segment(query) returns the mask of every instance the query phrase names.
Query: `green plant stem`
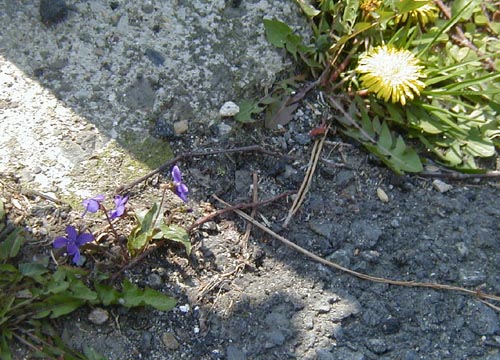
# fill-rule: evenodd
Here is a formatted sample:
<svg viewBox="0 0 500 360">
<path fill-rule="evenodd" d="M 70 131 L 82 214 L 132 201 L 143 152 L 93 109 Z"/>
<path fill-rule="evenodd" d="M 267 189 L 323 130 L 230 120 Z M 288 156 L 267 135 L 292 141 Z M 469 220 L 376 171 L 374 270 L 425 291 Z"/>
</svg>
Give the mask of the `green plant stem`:
<svg viewBox="0 0 500 360">
<path fill-rule="evenodd" d="M 111 231 L 112 231 L 115 238 L 122 250 L 123 255 L 125 262 L 129 262 L 129 256 L 126 248 L 121 240 L 119 235 L 110 218 L 106 209 L 104 205 L 100 204 L 100 208 L 104 213 L 109 224 Z"/>
<path fill-rule="evenodd" d="M 156 224 L 157 221 L 159 216 L 163 211 L 162 212 L 165 196 L 166 192 L 168 188 L 168 186 L 165 186 L 163 190 L 161 199 L 158 210 L 155 215 L 155 217 L 153 220 L 152 224 Z"/>
<path fill-rule="evenodd" d="M 121 240 L 120 239 L 119 235 L 114 226 L 108 214 L 108 212 L 104 205 L 100 204 L 100 207 L 101 209 L 104 213 L 112 231 L 117 241 Z"/>
</svg>

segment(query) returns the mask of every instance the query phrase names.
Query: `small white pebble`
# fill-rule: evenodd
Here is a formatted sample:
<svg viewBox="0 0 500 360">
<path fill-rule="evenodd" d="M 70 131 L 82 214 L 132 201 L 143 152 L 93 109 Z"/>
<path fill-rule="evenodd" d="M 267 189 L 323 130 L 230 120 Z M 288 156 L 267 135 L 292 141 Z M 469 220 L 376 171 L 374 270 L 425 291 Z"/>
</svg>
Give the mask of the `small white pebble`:
<svg viewBox="0 0 500 360">
<path fill-rule="evenodd" d="M 453 188 L 453 186 L 442 181 L 438 179 L 435 179 L 432 184 L 435 190 L 436 190 L 441 193 L 447 192 Z"/>
<path fill-rule="evenodd" d="M 109 318 L 109 314 L 107 310 L 100 308 L 95 308 L 90 312 L 88 316 L 88 320 L 94 324 L 100 325 L 105 323 Z"/>
<path fill-rule="evenodd" d="M 179 121 L 178 121 L 173 124 L 174 132 L 177 136 L 178 135 L 185 133 L 188 130 L 189 126 L 189 124 L 187 120 L 181 120 Z"/>
<path fill-rule="evenodd" d="M 190 307 L 189 304 L 187 304 L 179 306 L 179 310 L 184 313 L 190 312 L 189 311 Z"/>
<path fill-rule="evenodd" d="M 223 117 L 229 117 L 234 116 L 238 114 L 240 110 L 239 106 L 233 102 L 230 101 L 223 104 L 219 111 L 220 116 Z"/>
<path fill-rule="evenodd" d="M 389 198 L 385 191 L 381 188 L 380 187 L 375 191 L 377 191 L 377 195 L 380 201 L 383 201 L 381 202 L 385 203 L 389 202 Z"/>
<path fill-rule="evenodd" d="M 218 125 L 219 133 L 222 136 L 229 134 L 232 130 L 232 128 L 231 126 L 227 124 L 222 123 Z"/>
<path fill-rule="evenodd" d="M 199 327 L 195 326 L 193 330 L 195 334 L 198 334 L 200 331 Z"/>
</svg>

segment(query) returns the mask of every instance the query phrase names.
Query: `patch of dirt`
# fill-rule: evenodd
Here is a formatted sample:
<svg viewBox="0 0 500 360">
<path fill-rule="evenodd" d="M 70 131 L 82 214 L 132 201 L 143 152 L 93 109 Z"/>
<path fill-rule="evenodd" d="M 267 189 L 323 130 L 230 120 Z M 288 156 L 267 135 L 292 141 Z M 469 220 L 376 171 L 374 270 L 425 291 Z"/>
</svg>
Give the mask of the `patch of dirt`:
<svg viewBox="0 0 500 360">
<path fill-rule="evenodd" d="M 193 253 L 187 258 L 181 247 L 161 247 L 123 274 L 139 285 L 148 286 L 177 297 L 179 305 L 171 312 L 161 312 L 149 309 L 110 308 L 111 320 L 100 326 L 88 322 L 89 308 L 80 309 L 69 322 L 64 318 L 57 322 L 64 340 L 76 350 L 87 344 L 109 359 L 445 359 L 496 359 L 500 357 L 500 323 L 497 311 L 473 296 L 427 288 L 397 286 L 367 281 L 320 264 L 284 245 L 268 233 L 255 228 L 245 237 L 247 224 L 233 212 L 225 212 L 192 231 Z M 383 278 L 463 286 L 477 292 L 495 294 L 500 292 L 499 216 L 498 187 L 494 181 L 449 182 L 453 189 L 441 194 L 432 185 L 432 180 L 413 175 L 395 176 L 359 147 L 332 131 L 326 142 L 308 194 L 287 228 L 281 227 L 294 198 L 288 196 L 256 209 L 255 219 L 294 243 L 328 260 L 359 272 Z M 259 144 L 271 151 L 288 157 L 270 156 L 259 153 L 235 153 L 185 159 L 179 164 L 190 189 L 190 205 L 194 210 L 184 219 L 187 224 L 222 207 L 210 194 L 214 194 L 232 204 L 252 202 L 253 177 L 256 173 L 258 199 L 263 200 L 299 188 L 303 179 L 313 141 L 307 132 L 322 120 L 309 109 L 315 99 L 311 98 L 287 127 L 280 131 L 263 130 L 259 125 L 237 128 L 216 143 L 203 132 L 172 145 L 179 152 L 209 150 Z M 30 210 L 24 219 L 36 238 L 44 239 L 37 246 L 38 252 L 47 253 L 50 249 L 50 236 L 64 231 L 64 225 L 81 210 L 69 210 L 42 198 L 16 194 L 12 180 L 2 194 L 25 200 Z M 149 207 L 152 199 L 161 199 L 160 176 L 133 188 L 129 208 Z M 11 205 L 11 218 L 19 216 L 21 209 Z M 381 188 L 389 199 L 385 202 L 376 194 Z M 90 255 L 85 267 L 92 269 L 95 265 Z"/>
</svg>

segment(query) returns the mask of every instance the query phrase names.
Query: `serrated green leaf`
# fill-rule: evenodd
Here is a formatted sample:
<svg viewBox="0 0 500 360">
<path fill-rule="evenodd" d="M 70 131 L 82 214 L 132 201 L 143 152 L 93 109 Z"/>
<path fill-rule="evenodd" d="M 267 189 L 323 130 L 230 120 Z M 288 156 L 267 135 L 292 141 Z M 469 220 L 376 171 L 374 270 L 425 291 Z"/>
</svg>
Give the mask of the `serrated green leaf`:
<svg viewBox="0 0 500 360">
<path fill-rule="evenodd" d="M 386 122 L 383 122 L 379 133 L 379 138 L 377 144 L 379 146 L 383 148 L 390 149 L 392 146 L 392 142 L 393 142 L 391 134 L 388 126 Z"/>
<path fill-rule="evenodd" d="M 72 299 L 67 299 L 62 302 L 54 303 L 50 309 L 51 313 L 50 318 L 54 319 L 59 317 L 65 315 L 69 314 L 76 310 L 85 304 L 86 303 L 82 300 Z"/>
<path fill-rule="evenodd" d="M 79 299 L 87 301 L 95 301 L 97 298 L 97 293 L 93 291 L 88 287 L 81 281 L 73 281 L 70 285 L 70 290 L 73 295 L 76 299 Z"/>
<path fill-rule="evenodd" d="M 264 19 L 263 21 L 265 29 L 265 33 L 267 38 L 270 43 L 279 48 L 284 48 L 286 42 L 289 35 L 293 34 L 293 30 L 289 26 L 282 22 L 278 20 L 274 20 Z"/>
<path fill-rule="evenodd" d="M 17 267 L 23 276 L 29 277 L 40 283 L 42 283 L 46 281 L 46 279 L 42 275 L 46 274 L 49 270 L 44 266 L 40 264 L 36 263 L 23 263 L 25 264 L 21 264 Z"/>
<path fill-rule="evenodd" d="M 121 296 L 121 294 L 115 289 L 111 286 L 102 284 L 94 284 L 94 288 L 96 291 L 98 295 L 99 299 L 102 304 L 102 305 L 107 306 L 113 304 L 115 304 Z"/>
<path fill-rule="evenodd" d="M 150 288 L 143 290 L 133 284 L 127 279 L 125 279 L 122 285 L 123 290 L 122 291 L 123 306 L 130 307 L 144 306 L 147 305 L 152 306 L 159 310 L 166 311 L 170 310 L 174 307 L 176 303 L 175 299 L 168 296 Z"/>
<path fill-rule="evenodd" d="M 46 317 L 55 318 L 68 314 L 74 311 L 85 304 L 85 301 L 77 298 L 67 292 L 55 294 L 44 299 L 44 301 L 31 305 L 31 309 L 35 311 L 33 318 L 37 319 Z"/>
<path fill-rule="evenodd" d="M 21 247 L 25 241 L 24 233 L 24 229 L 19 227 L 15 227 L 10 233 L 6 228 L 0 235 L 6 235 L 4 240 L 0 244 L 0 261 L 4 261 L 10 258 L 14 258 L 18 253 Z"/>
<path fill-rule="evenodd" d="M 477 128 L 475 127 L 470 129 L 467 139 L 465 140 L 466 144 L 465 151 L 469 154 L 475 157 L 489 157 L 495 155 L 495 148 L 493 142 L 489 139 L 484 138 Z"/>
<path fill-rule="evenodd" d="M 302 38 L 298 35 L 294 34 L 290 34 L 286 39 L 285 48 L 294 58 L 296 62 L 298 59 L 298 53 L 302 50 L 303 50 L 304 46 L 302 42 Z"/>
<path fill-rule="evenodd" d="M 65 265 L 61 265 L 63 266 L 59 266 L 59 269 L 63 270 L 68 280 L 76 280 L 80 279 L 88 274 L 88 270 L 81 268 Z"/>
<path fill-rule="evenodd" d="M 243 100 L 237 104 L 240 109 L 239 113 L 234 117 L 236 121 L 243 123 L 249 123 L 256 122 L 252 115 L 260 113 L 265 110 L 265 106 L 260 106 L 258 101 L 247 100 Z"/>
<path fill-rule="evenodd" d="M 162 236 L 170 240 L 181 243 L 185 248 L 188 255 L 190 254 L 191 250 L 191 243 L 188 232 L 182 227 L 175 224 L 170 225 L 163 225 L 160 227 Z"/>
<path fill-rule="evenodd" d="M 356 24 L 356 20 L 358 16 L 359 10 L 359 5 L 360 1 L 358 0 L 346 0 L 345 5 L 344 12 L 342 16 L 342 21 L 343 25 L 348 25 L 349 30 Z"/>
<path fill-rule="evenodd" d="M 310 18 L 312 18 L 320 14 L 322 12 L 313 6 L 307 3 L 306 3 L 302 0 L 296 0 L 296 1 L 299 5 L 304 13 Z"/>
<path fill-rule="evenodd" d="M 361 134 L 359 130 L 351 127 L 343 132 L 358 140 L 371 152 L 375 155 L 391 169 L 398 174 L 402 174 L 405 172 L 421 172 L 423 169 L 422 164 L 418 155 L 413 148 L 406 145 L 402 137 L 399 137 L 394 141 L 387 125 L 384 121 L 380 127 L 379 138 L 376 144 L 366 140 L 365 136 Z"/>
<path fill-rule="evenodd" d="M 58 280 L 51 278 L 47 284 L 45 289 L 47 293 L 53 293 L 53 294 L 62 292 L 68 289 L 70 284 L 68 281 L 64 281 Z"/>
<path fill-rule="evenodd" d="M 406 114 L 408 122 L 411 126 L 419 131 L 422 131 L 432 135 L 443 133 L 446 129 L 442 123 L 438 121 L 420 107 L 412 107 L 406 110 Z"/>
<path fill-rule="evenodd" d="M 123 299 L 123 303 L 121 302 L 119 303 L 126 307 L 134 307 L 138 306 L 143 305 L 142 300 L 142 292 L 140 288 L 134 284 L 133 284 L 127 279 L 125 279 L 122 284 L 122 288 L 121 299 Z"/>
<path fill-rule="evenodd" d="M 173 298 L 150 288 L 145 288 L 142 298 L 145 305 L 151 306 L 158 310 L 163 311 L 169 311 L 177 305 L 177 301 Z"/>
<path fill-rule="evenodd" d="M 444 152 L 444 160 L 448 162 L 449 164 L 453 166 L 461 164 L 463 160 L 463 156 L 462 152 L 458 143 L 455 143 Z"/>
<path fill-rule="evenodd" d="M 405 153 L 407 147 L 402 137 L 402 136 L 399 135 L 397 138 L 393 151 L 393 153 L 397 154 L 401 154 L 400 155 Z"/>
</svg>

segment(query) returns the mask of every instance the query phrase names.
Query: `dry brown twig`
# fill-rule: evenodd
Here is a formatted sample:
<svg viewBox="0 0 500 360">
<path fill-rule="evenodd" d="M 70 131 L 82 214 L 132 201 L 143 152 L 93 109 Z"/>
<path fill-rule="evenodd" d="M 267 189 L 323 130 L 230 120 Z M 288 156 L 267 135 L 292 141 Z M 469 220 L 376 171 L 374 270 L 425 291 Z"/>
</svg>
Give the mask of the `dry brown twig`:
<svg viewBox="0 0 500 360">
<path fill-rule="evenodd" d="M 192 224 L 186 231 L 191 232 L 196 228 L 208 221 L 225 213 L 230 212 L 235 209 L 256 208 L 260 206 L 266 205 L 271 203 L 282 198 L 290 196 L 296 193 L 296 191 L 289 191 L 284 193 L 283 193 L 267 199 L 260 201 L 248 203 L 242 203 L 235 205 L 232 207 L 227 207 L 216 211 L 204 217 L 199 219 Z"/>
<path fill-rule="evenodd" d="M 242 249 L 243 254 L 247 251 L 248 245 L 248 241 L 251 233 L 252 227 L 252 223 L 248 222 L 246 226 L 245 234 L 244 235 L 241 241 Z M 252 201 L 255 205 L 258 201 L 258 177 L 257 173 L 254 172 L 252 176 Z M 252 209 L 250 216 L 253 218 L 255 218 L 257 210 L 257 206 L 253 206 Z"/>
<path fill-rule="evenodd" d="M 329 124 L 321 138 L 316 140 L 314 143 L 310 159 L 307 170 L 300 188 L 294 201 L 284 222 L 283 227 L 287 227 L 289 222 L 293 216 L 300 207 L 305 198 L 308 191 L 318 163 L 329 128 Z"/>
<path fill-rule="evenodd" d="M 287 246 L 310 258 L 315 261 L 327 266 L 341 271 L 362 279 L 378 283 L 382 283 L 399 286 L 428 288 L 446 291 L 451 291 L 468 295 L 474 296 L 493 309 L 499 311 L 498 307 L 487 300 L 500 301 L 500 296 L 490 294 L 468 289 L 463 287 L 456 286 L 437 283 L 433 283 L 409 281 L 405 281 L 389 279 L 373 276 L 355 271 L 320 257 L 317 255 L 305 249 L 274 232 L 242 211 L 234 208 L 234 212 L 246 220 L 253 223 L 253 225 L 264 231 L 278 240 Z M 217 200 L 226 206 L 230 206 L 230 205 L 215 195 L 211 195 Z"/>
</svg>

